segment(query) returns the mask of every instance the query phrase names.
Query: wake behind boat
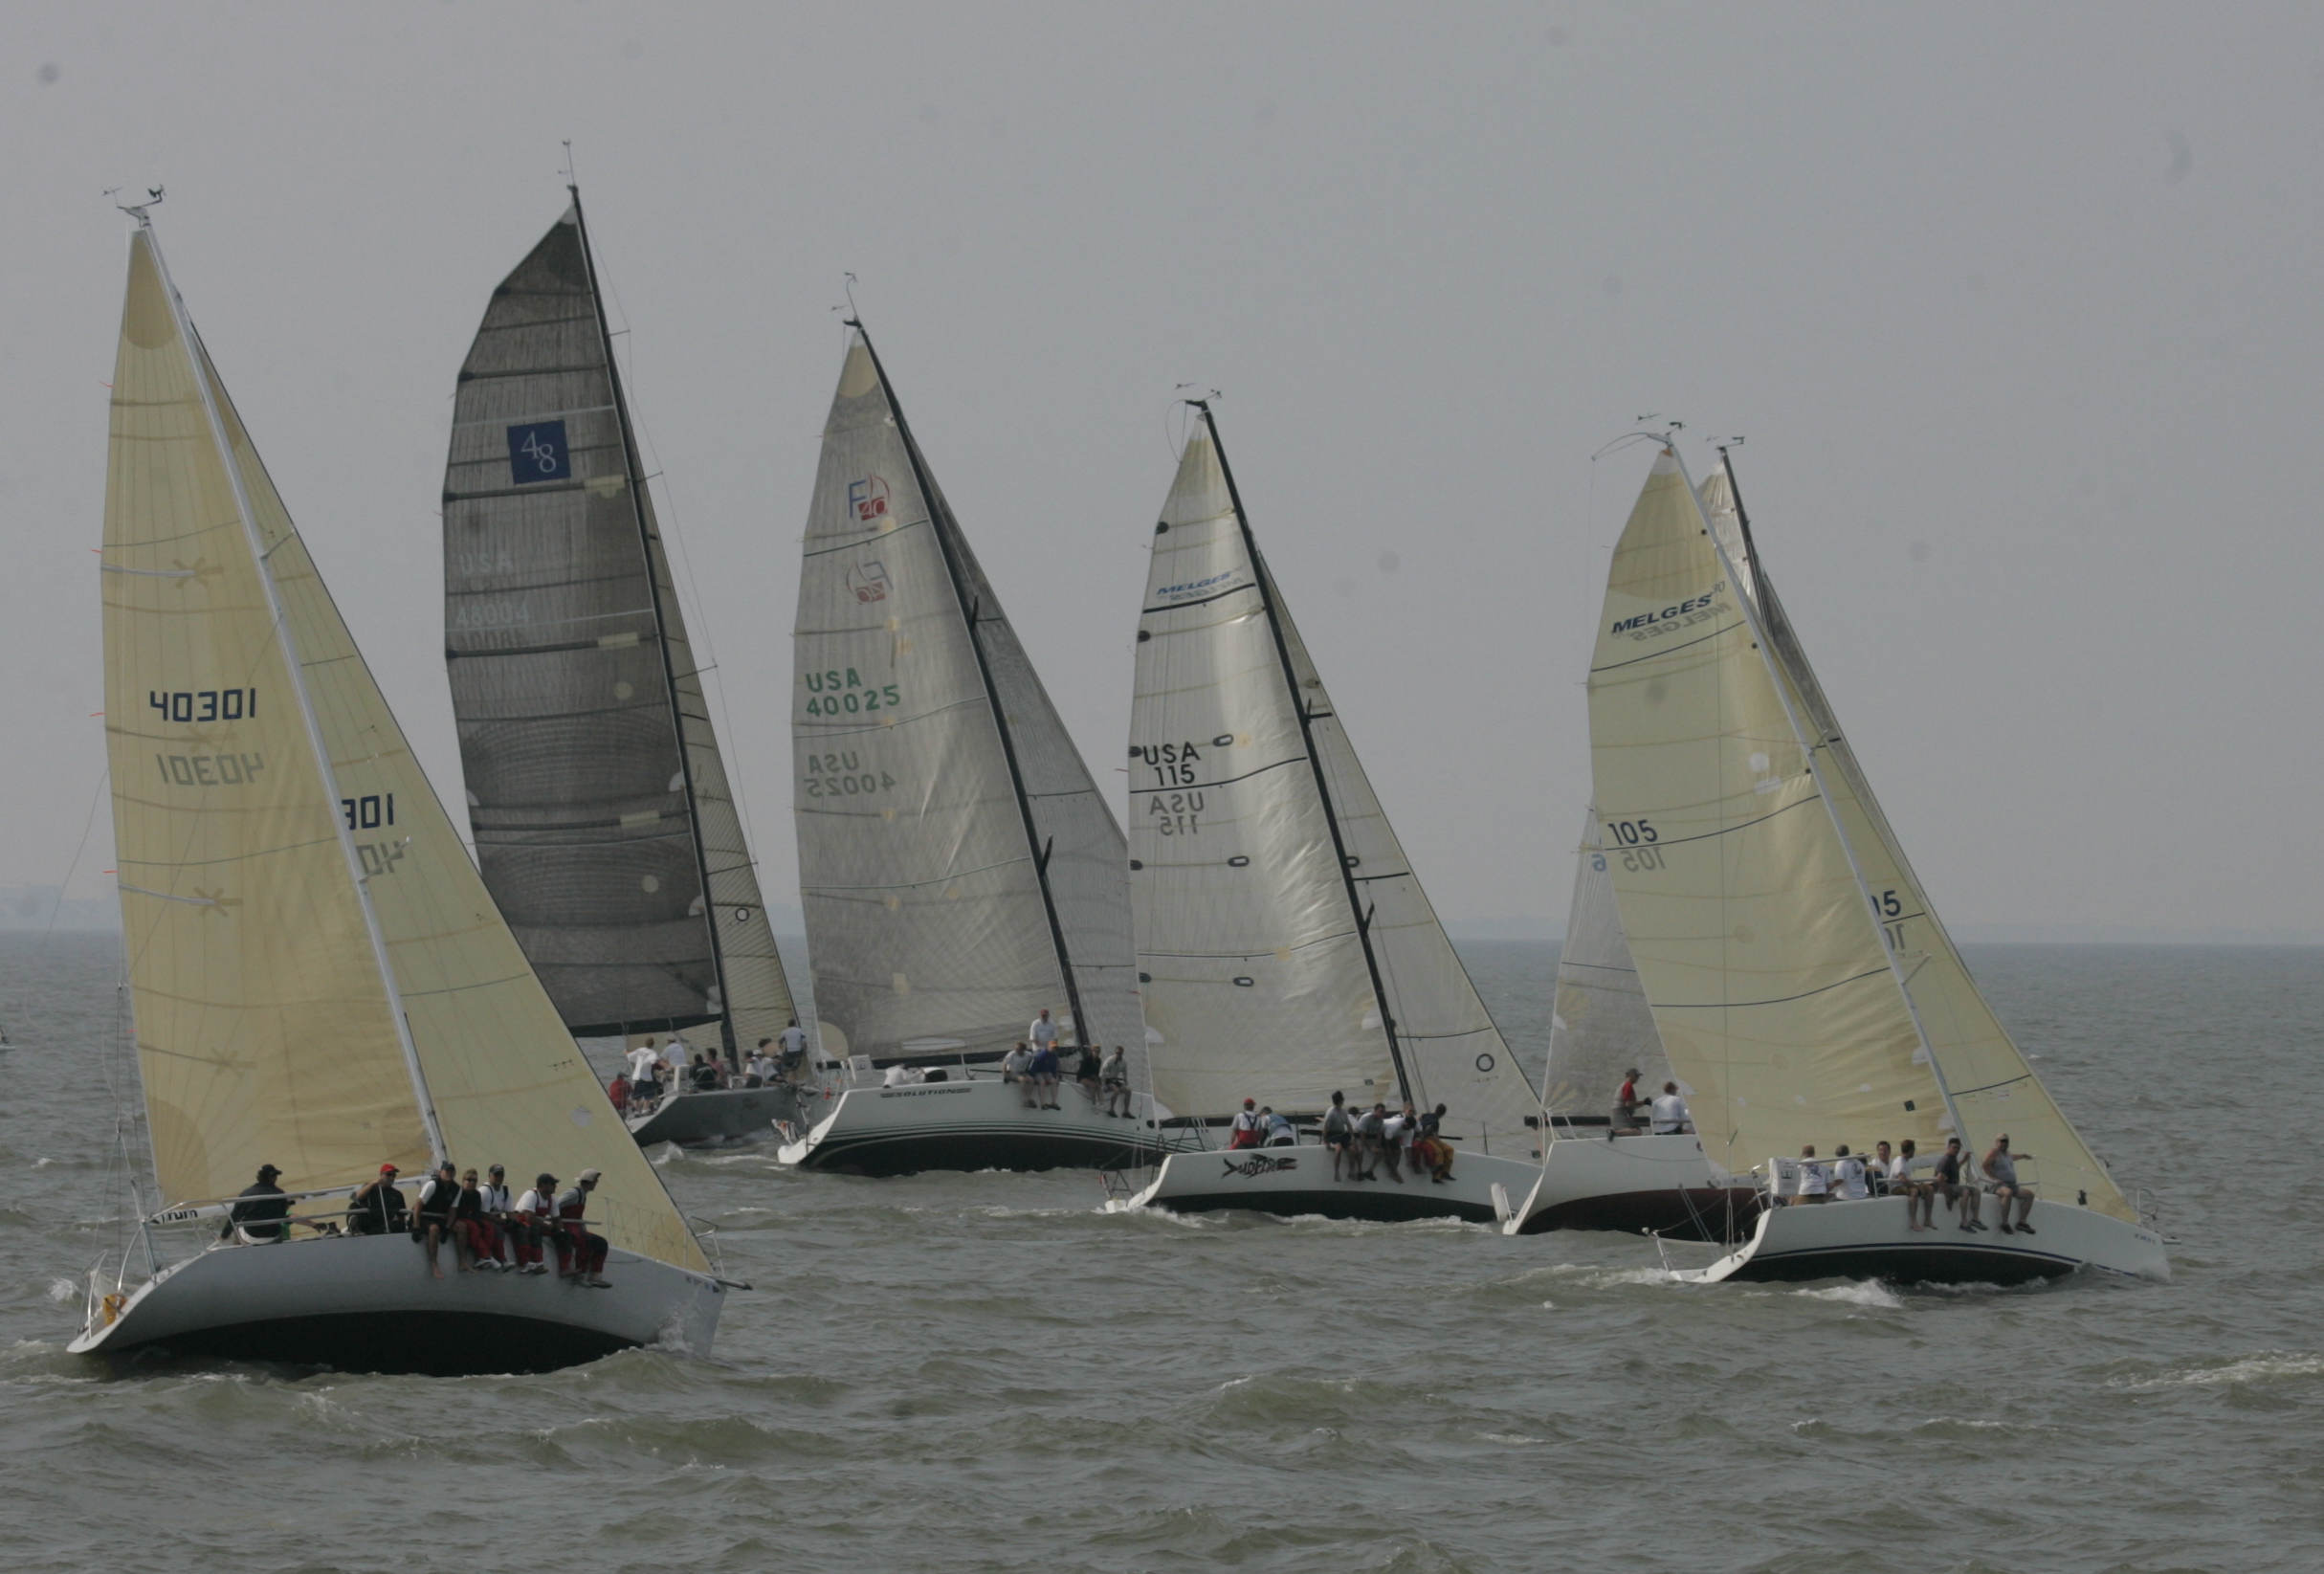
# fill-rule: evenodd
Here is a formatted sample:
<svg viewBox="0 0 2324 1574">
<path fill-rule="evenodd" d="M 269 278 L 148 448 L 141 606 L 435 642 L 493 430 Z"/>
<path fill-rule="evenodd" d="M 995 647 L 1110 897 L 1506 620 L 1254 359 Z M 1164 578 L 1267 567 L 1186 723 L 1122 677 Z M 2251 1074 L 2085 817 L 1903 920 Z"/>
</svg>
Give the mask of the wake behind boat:
<svg viewBox="0 0 2324 1574">
<path fill-rule="evenodd" d="M 788 1163 L 886 1173 L 949 1167 L 1043 1168 L 1072 1163 L 1110 1168 L 1159 1155 L 1163 1142 L 1152 1120 L 1104 1119 L 1062 1097 L 1057 1110 L 1023 1110 L 1014 1088 L 983 1089 L 988 1068 L 1047 1016 L 1060 1055 L 1079 1044 L 1126 1050 L 1134 1083 L 1143 1086 L 1143 1041 L 1134 983 L 1122 836 L 920 453 L 866 331 L 855 322 L 830 415 L 805 543 L 795 636 L 794 806 L 821 1058 L 851 1068 L 832 1106 L 781 1154 Z M 884 1085 L 888 1069 L 952 1066 L 952 1090 L 899 1097 Z"/>
<path fill-rule="evenodd" d="M 723 1069 L 714 1083 L 636 1088 L 624 1116 L 639 1143 L 700 1144 L 770 1136 L 802 1117 L 804 1075 L 746 1086 L 742 1058 L 794 1021 L 794 1009 L 676 591 L 616 361 L 577 188 L 565 212 L 495 292 L 459 374 L 443 495 L 447 662 L 476 855 L 486 883 L 575 1037 L 623 1036 L 632 1048 L 648 1035 L 710 1025 Z"/>
<path fill-rule="evenodd" d="M 1138 638 L 1129 761 L 1132 906 L 1155 1092 L 1209 1144 L 1232 1125 L 1246 1142 L 1259 1114 L 1278 1116 L 1296 1143 L 1173 1154 L 1125 1206 L 1194 1210 L 1228 1208 L 1388 1220 L 1448 1217 L 1493 1224 L 1536 1184 L 1538 1104 L 1448 941 L 1366 776 L 1250 527 L 1206 404 L 1194 403 L 1199 415 L 1155 533 Z M 1361 1126 L 1343 1158 L 1317 1142 L 1338 1092 Z M 1402 1125 L 1427 1112 L 1432 1162 L 1406 1161 Z"/>
<path fill-rule="evenodd" d="M 360 655 L 170 284 L 146 212 L 137 209 L 114 389 L 102 571 L 107 731 L 124 944 L 154 1175 L 166 1208 L 137 1198 L 126 1244 L 94 1270 L 77 1352 L 111 1356 L 148 1347 L 392 1370 L 536 1369 L 665 1339 L 707 1351 L 724 1292 L 652 1166 L 622 1128 L 497 910 Z M 561 1275 L 475 1270 L 447 1243 L 436 1260 L 405 1233 L 347 1234 L 349 1204 L 311 1201 L 428 1171 L 452 1155 L 576 1183 L 552 1226 Z M 262 1191 L 278 1172 L 294 1189 L 221 1206 L 255 1172 Z"/>
<path fill-rule="evenodd" d="M 2056 1105 L 1981 994 L 1906 858 L 1767 579 L 1727 466 L 1699 498 L 1666 442 L 1616 547 L 1588 685 L 1597 811 L 1609 844 L 1626 852 L 1608 869 L 1631 955 L 1671 1068 L 1694 1089 L 1690 1104 L 1713 1165 L 1756 1177 L 1772 1208 L 1744 1247 L 1700 1276 L 1712 1279 L 1841 1275 L 2002 1281 L 2085 1266 L 2164 1277 L 2163 1246 Z M 1919 1155 L 1904 1181 L 1944 1192 L 1928 1230 L 1905 1229 L 1898 1198 L 1817 1203 L 1783 1194 L 1792 1154 L 1820 1192 L 1836 1149 L 1912 1142 Z M 2000 1204 L 1993 1226 L 1979 1230 L 1988 1189 Z M 2012 1208 L 2033 1230 L 2006 1228 Z"/>
</svg>

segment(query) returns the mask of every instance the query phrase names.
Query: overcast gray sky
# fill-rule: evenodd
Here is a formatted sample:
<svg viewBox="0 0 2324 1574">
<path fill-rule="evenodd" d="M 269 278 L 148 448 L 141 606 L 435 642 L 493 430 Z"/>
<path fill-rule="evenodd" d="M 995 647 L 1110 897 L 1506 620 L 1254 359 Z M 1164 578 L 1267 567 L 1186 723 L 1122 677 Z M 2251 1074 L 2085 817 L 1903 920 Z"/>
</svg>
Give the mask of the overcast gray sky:
<svg viewBox="0 0 2324 1574">
<path fill-rule="evenodd" d="M 2317 243 L 2324 177 L 2324 12 L 2313 7 L 887 6 L 100 6 L 15 3 L 0 76 L 1 500 L 13 551 L 0 581 L 0 884 L 61 879 L 103 766 L 96 558 L 125 225 L 100 191 L 166 182 L 160 231 L 190 309 L 356 634 L 446 798 L 459 801 L 444 669 L 437 503 L 454 377 L 490 290 L 562 210 L 560 139 L 571 137 L 644 421 L 725 692 L 727 738 L 770 897 L 795 900 L 786 696 L 798 543 L 842 342 L 830 307 L 849 269 L 918 435 L 1100 780 L 1118 782 L 1143 546 L 1171 475 L 1172 385 L 1211 385 L 1251 516 L 1408 851 L 1446 915 L 1563 914 L 1588 765 L 1583 683 L 1609 549 L 1648 459 L 1588 455 L 1649 410 L 1750 438 L 1738 460 L 1765 557 L 1934 898 L 1955 922 L 2318 928 L 2322 545 L 2309 473 L 2324 340 Z M 101 809 L 75 893 L 109 889 L 109 818 Z"/>
</svg>

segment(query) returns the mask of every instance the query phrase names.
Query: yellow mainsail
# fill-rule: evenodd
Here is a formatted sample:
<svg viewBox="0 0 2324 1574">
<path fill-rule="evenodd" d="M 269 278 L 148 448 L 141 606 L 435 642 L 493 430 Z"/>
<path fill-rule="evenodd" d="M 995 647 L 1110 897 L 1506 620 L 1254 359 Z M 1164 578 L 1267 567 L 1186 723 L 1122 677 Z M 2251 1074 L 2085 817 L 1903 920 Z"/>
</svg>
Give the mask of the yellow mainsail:
<svg viewBox="0 0 2324 1574">
<path fill-rule="evenodd" d="M 624 1129 L 504 925 L 365 666 L 171 288 L 148 228 L 134 234 L 115 385 L 103 564 L 108 728 L 125 939 L 159 1184 L 168 1199 L 228 1195 L 266 1161 L 296 1189 L 351 1183 L 391 1161 L 413 1176 L 430 1161 L 432 1120 L 445 1151 L 463 1164 L 506 1164 L 513 1181 L 603 1171 L 593 1213 L 616 1245 L 693 1270 L 707 1264 L 654 1171 Z"/>
</svg>

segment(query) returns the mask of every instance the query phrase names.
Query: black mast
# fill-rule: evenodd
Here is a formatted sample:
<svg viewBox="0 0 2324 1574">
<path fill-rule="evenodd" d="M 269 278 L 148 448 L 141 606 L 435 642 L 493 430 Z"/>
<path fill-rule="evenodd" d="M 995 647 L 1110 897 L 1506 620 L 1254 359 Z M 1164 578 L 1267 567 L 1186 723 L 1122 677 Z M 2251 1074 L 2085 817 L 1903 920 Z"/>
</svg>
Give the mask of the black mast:
<svg viewBox="0 0 2324 1574">
<path fill-rule="evenodd" d="M 1727 444 L 1717 445 L 1722 464 L 1728 475 L 1730 489 L 1734 498 L 1739 529 L 1747 559 L 1754 574 L 1753 594 L 1757 596 L 1757 580 L 1760 570 L 1756 544 Z"/>
<path fill-rule="evenodd" d="M 972 600 L 946 521 L 941 518 L 938 498 L 908 423 L 869 334 L 859 320 L 852 317 L 845 323 L 861 337 L 896 426 L 961 610 L 1007 765 L 1025 836 L 1033 860 L 1039 891 L 1079 1044 L 1092 1044 L 1092 1029 L 1083 1011 L 1072 960 L 1047 876 L 1050 847 L 1041 842 L 1032 815 L 1010 725 L 1003 711 L 980 632 L 981 606 Z"/>
<path fill-rule="evenodd" d="M 677 746 L 688 818 L 688 833 L 695 854 L 720 1007 L 719 1019 L 723 1054 L 731 1070 L 741 1070 L 715 899 L 700 833 L 695 784 L 683 713 L 666 637 L 662 597 L 645 509 L 643 470 L 621 385 L 577 185 L 569 185 L 584 265 L 622 441 L 631 509 L 645 560 L 658 651 Z"/>
<path fill-rule="evenodd" d="M 1331 835 L 1339 868 L 1357 930 L 1404 1101 L 1412 1102 L 1415 1097 L 1403 1056 L 1381 971 L 1369 938 L 1370 917 L 1361 899 L 1328 785 L 1314 740 L 1313 716 L 1299 687 L 1267 573 L 1206 400 L 1188 400 L 1188 404 L 1200 411 L 1214 448 L 1251 565 L 1254 585 L 1266 613 L 1287 688 L 1298 719 L 1311 769 Z"/>
</svg>

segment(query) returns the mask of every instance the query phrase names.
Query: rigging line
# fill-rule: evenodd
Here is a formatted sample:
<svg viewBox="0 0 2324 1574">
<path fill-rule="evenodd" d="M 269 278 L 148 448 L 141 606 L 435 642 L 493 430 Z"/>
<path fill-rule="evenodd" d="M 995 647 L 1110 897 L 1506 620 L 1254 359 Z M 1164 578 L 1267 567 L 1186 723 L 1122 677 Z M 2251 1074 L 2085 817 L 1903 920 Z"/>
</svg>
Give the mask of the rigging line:
<svg viewBox="0 0 2324 1574">
<path fill-rule="evenodd" d="M 61 913 L 73 877 L 77 873 L 93 827 L 96 810 L 109 778 L 109 762 L 100 770 L 97 784 L 91 794 L 80 835 L 58 888 L 58 898 L 51 912 L 48 925 L 44 928 L 38 954 L 44 954 Z"/>
</svg>

